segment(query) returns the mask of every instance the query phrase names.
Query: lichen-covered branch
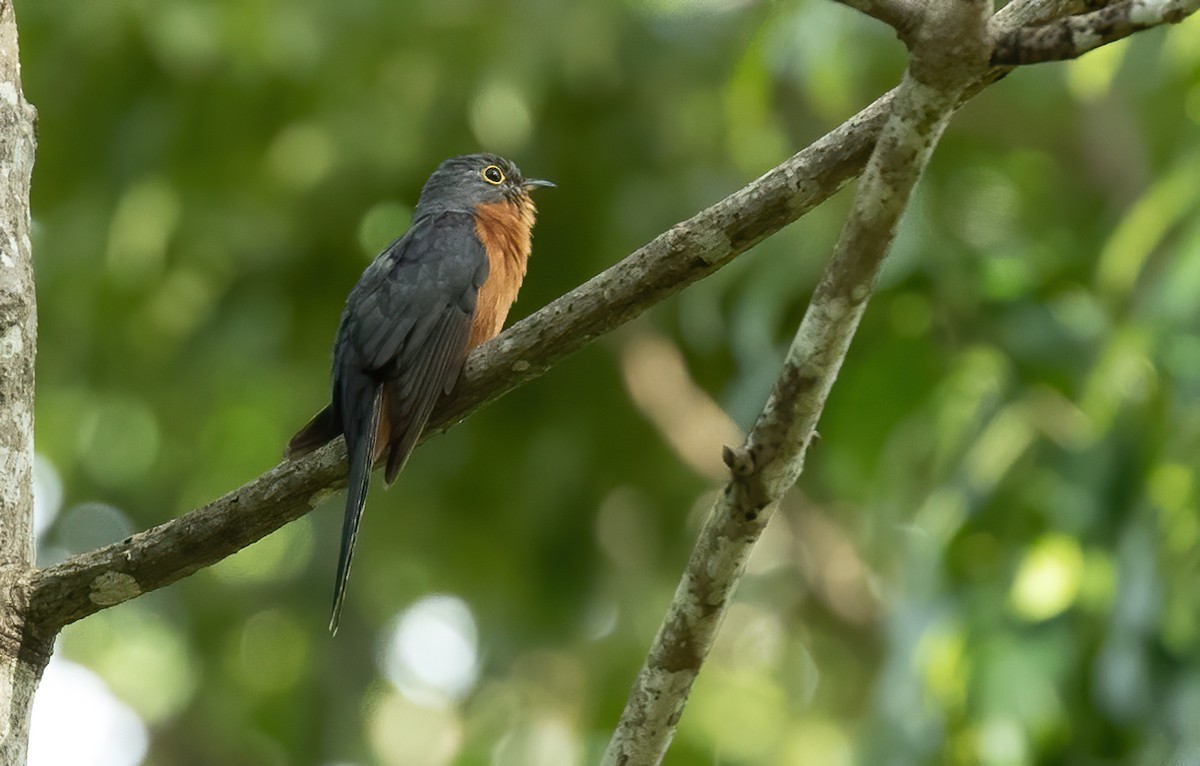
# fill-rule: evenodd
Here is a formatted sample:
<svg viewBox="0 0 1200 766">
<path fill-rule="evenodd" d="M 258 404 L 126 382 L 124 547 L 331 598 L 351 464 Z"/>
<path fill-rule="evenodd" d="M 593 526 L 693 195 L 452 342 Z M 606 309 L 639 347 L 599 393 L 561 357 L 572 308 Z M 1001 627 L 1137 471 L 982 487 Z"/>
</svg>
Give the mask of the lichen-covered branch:
<svg viewBox="0 0 1200 766">
<path fill-rule="evenodd" d="M 24 100 L 20 85 L 15 21 L 11 2 L 0 2 L 0 177 L 5 181 L 0 187 L 0 520 L 0 565 L 28 566 L 33 559 L 32 517 L 33 411 L 34 366 L 36 343 L 36 314 L 29 228 L 29 189 L 35 144 L 33 110 Z"/>
<path fill-rule="evenodd" d="M 36 343 L 36 312 L 29 232 L 29 192 L 35 149 L 35 111 L 24 99 L 20 77 L 16 20 L 11 1 L 0 0 L 0 593 L 5 594 L 0 604 L 0 764 L 25 764 L 32 699 L 51 649 L 48 637 L 34 633 L 25 619 L 29 595 L 28 581 L 34 565 L 32 472 L 33 458 L 34 370 Z"/>
<path fill-rule="evenodd" d="M 742 447 L 725 449 L 724 456 L 732 476 L 711 509 L 665 618 L 644 663 L 602 761 L 605 766 L 655 766 L 665 755 L 693 685 L 731 601 L 752 549 L 785 493 L 792 487 L 802 470 L 805 453 L 828 395 L 874 287 L 876 278 L 908 199 L 962 94 L 987 71 L 991 44 L 987 29 L 989 0 L 934 0 L 913 35 L 911 62 L 892 104 L 891 112 L 856 191 L 854 203 L 822 279 L 814 293 L 768 401 Z"/>
<path fill-rule="evenodd" d="M 1178 23 L 1200 10 L 1200 0 L 1127 0 L 1087 13 L 1068 17 L 1040 26 L 1024 26 L 1012 29 L 996 37 L 991 62 L 996 65 L 1020 65 L 1074 59 L 1089 51 L 1142 30 L 1161 25 Z"/>
<path fill-rule="evenodd" d="M 475 351 L 469 358 L 462 383 L 432 417 L 429 433 L 441 432 L 474 411 L 545 372 L 557 362 L 669 296 L 712 273 L 828 198 L 863 169 L 883 123 L 895 92 L 888 93 L 801 152 L 738 191 L 663 233 L 611 268 L 563 296 Z M 83 554 L 33 575 L 29 620 L 47 634 L 99 610 L 172 583 L 243 548 L 307 512 L 327 493 L 344 482 L 344 446 L 340 441 L 301 460 L 284 463 L 205 506 L 115 544 Z M 1042 23 L 1083 9 L 1085 0 L 1015 0 L 997 14 L 991 25 L 1000 32 L 1018 25 Z M 972 83 L 962 98 L 971 97 L 1009 70 L 995 66 Z"/>
</svg>

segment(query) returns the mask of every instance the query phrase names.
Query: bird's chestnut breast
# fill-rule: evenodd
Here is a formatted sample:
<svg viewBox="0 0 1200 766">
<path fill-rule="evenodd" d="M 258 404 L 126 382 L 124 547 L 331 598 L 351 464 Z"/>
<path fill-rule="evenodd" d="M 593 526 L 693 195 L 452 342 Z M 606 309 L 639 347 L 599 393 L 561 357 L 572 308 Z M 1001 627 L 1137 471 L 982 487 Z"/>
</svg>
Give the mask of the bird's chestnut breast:
<svg viewBox="0 0 1200 766">
<path fill-rule="evenodd" d="M 534 205 L 528 197 L 515 201 L 508 201 L 479 205 L 475 208 L 475 222 L 476 234 L 483 245 L 489 262 L 489 274 L 478 295 L 477 306 L 468 344 L 470 349 L 498 334 L 517 295 L 525 273 L 531 248 L 532 229 L 536 214 Z"/>
</svg>

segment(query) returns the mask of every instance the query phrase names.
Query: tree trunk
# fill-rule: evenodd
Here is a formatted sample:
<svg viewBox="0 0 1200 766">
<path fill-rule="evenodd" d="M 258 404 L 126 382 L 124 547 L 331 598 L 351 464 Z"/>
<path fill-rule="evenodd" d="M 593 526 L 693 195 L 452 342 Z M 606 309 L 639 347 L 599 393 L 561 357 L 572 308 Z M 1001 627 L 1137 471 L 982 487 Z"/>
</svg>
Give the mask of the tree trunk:
<svg viewBox="0 0 1200 766">
<path fill-rule="evenodd" d="M 21 86 L 16 20 L 11 0 L 0 0 L 0 591 L 6 595 L 0 606 L 0 763 L 11 766 L 25 764 L 33 696 L 50 653 L 53 636 L 39 635 L 25 624 L 35 554 L 32 530 L 34 367 L 36 343 L 36 314 L 30 238 L 29 190 L 35 150 L 35 111 L 24 99 Z"/>
</svg>

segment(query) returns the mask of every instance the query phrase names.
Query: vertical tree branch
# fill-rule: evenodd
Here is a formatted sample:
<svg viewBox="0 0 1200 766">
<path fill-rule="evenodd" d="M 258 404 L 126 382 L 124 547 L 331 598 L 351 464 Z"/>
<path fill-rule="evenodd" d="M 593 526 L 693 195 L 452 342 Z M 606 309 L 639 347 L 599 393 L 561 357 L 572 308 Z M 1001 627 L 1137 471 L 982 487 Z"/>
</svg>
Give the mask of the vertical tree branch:
<svg viewBox="0 0 1200 766">
<path fill-rule="evenodd" d="M 11 0 L 0 0 L 0 591 L 5 595 L 0 607 L 0 764 L 24 764 L 32 699 L 49 653 L 49 643 L 26 637 L 24 616 L 29 602 L 29 581 L 34 562 L 32 507 L 34 368 L 36 336 L 36 312 L 29 232 L 29 190 L 35 150 L 35 111 L 23 98 L 20 78 L 16 22 Z"/>
<path fill-rule="evenodd" d="M 605 766 L 651 766 L 660 762 L 670 743 L 689 694 L 745 568 L 751 550 L 784 494 L 792 487 L 802 470 L 805 452 L 830 389 L 844 359 L 907 201 L 964 90 L 987 70 L 990 45 L 986 29 L 990 3 L 985 0 L 937 0 L 929 4 L 913 39 L 913 58 L 894 99 L 891 112 L 857 188 L 855 200 L 827 268 L 799 328 L 773 392 L 743 446 L 723 453 L 733 475 L 710 511 L 667 614 L 638 677 L 604 757 Z"/>
</svg>

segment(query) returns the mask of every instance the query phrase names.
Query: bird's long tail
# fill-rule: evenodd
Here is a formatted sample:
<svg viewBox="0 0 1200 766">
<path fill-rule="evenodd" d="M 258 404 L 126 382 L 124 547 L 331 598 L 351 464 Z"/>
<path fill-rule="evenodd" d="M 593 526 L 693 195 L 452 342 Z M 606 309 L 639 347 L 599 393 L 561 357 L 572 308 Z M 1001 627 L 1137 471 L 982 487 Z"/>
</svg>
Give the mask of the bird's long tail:
<svg viewBox="0 0 1200 766">
<path fill-rule="evenodd" d="M 375 451 L 384 389 L 382 385 L 376 385 L 370 395 L 370 410 L 357 433 L 348 433 L 349 473 L 343 530 L 329 630 L 336 635 L 346 589 L 347 581 L 361 518 L 364 508 Z"/>
</svg>

